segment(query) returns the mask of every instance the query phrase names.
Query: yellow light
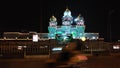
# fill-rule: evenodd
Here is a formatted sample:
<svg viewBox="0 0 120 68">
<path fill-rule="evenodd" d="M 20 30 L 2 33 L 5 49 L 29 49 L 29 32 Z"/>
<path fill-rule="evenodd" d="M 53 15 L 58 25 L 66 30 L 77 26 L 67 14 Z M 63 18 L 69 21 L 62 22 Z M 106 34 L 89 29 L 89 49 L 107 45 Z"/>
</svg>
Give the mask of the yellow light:
<svg viewBox="0 0 120 68">
<path fill-rule="evenodd" d="M 85 37 L 81 37 L 82 42 L 83 41 L 86 41 L 86 38 Z"/>
</svg>

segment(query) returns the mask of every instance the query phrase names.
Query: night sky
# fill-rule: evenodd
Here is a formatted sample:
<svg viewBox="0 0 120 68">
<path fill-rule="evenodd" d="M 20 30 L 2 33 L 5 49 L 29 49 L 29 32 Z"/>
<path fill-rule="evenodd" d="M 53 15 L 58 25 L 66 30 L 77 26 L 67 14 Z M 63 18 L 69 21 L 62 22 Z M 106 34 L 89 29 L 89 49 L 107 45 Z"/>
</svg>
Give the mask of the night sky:
<svg viewBox="0 0 120 68">
<path fill-rule="evenodd" d="M 119 3 L 117 0 L 110 1 L 104 0 L 39 0 L 41 1 L 33 0 L 34 1 L 26 0 L 21 0 L 17 1 L 11 0 L 13 1 L 2 1 L 0 5 L 1 6 L 0 9 L 1 12 L 0 13 L 1 18 L 0 21 L 0 32 L 13 32 L 30 31 L 34 31 L 47 33 L 48 32 L 47 28 L 49 24 L 49 18 L 53 15 L 57 18 L 59 26 L 60 24 L 61 26 L 61 19 L 63 15 L 63 13 L 65 10 L 67 6 L 71 11 L 73 18 L 75 18 L 79 15 L 77 14 L 82 14 L 85 20 L 86 30 L 84 31 L 89 32 L 96 32 L 100 33 L 100 37 L 106 38 L 104 39 L 106 40 L 110 40 L 110 33 L 111 35 L 111 39 L 114 40 L 120 39 L 120 24 L 119 26 L 120 21 L 120 17 L 117 16 L 120 16 L 120 12 Z"/>
</svg>

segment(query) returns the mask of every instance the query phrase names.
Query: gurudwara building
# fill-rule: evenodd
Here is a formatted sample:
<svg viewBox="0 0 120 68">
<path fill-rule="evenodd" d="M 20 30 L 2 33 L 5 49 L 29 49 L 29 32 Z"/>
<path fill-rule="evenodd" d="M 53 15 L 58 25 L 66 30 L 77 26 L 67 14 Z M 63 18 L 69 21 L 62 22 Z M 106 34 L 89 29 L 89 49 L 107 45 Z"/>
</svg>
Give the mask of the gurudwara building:
<svg viewBox="0 0 120 68">
<path fill-rule="evenodd" d="M 97 33 L 85 33 L 85 26 L 84 21 L 85 23 L 84 19 L 80 13 L 77 18 L 73 19 L 72 14 L 71 16 L 71 11 L 68 9 L 66 9 L 62 18 L 62 24 L 63 25 L 59 26 L 56 24 L 58 23 L 56 17 L 54 16 L 53 15 L 50 19 L 48 30 L 49 31 L 48 36 L 49 39 L 55 39 L 57 35 L 58 36 L 59 36 L 64 39 L 69 38 L 67 37 L 72 36 L 73 39 L 83 39 L 87 38 L 88 39 L 92 39 L 91 37 L 93 34 L 93 39 L 99 39 L 98 38 L 99 34 Z"/>
<path fill-rule="evenodd" d="M 0 34 L 0 58 L 5 57 L 25 57 L 33 55 L 47 55 L 51 56 L 52 54 L 61 52 L 62 48 L 63 47 L 70 41 L 68 40 L 74 39 L 81 40 L 79 39 L 84 40 L 85 44 L 88 47 L 86 48 L 83 47 L 81 51 L 85 52 L 86 53 L 96 54 L 96 52 L 100 51 L 104 53 L 107 53 L 111 51 L 107 51 L 111 49 L 112 49 L 112 45 L 111 47 L 109 43 L 104 42 L 104 40 L 103 38 L 99 38 L 99 33 L 86 33 L 85 30 L 85 23 L 84 19 L 80 13 L 77 18 L 74 19 L 72 16 L 71 11 L 68 9 L 66 9 L 63 15 L 62 20 L 62 25 L 58 25 L 57 18 L 54 16 L 51 17 L 49 23 L 48 29 L 48 33 L 29 32 L 4 32 L 2 36 Z M 65 41 L 67 40 L 68 42 Z"/>
<path fill-rule="evenodd" d="M 63 15 L 62 20 L 61 24 L 62 22 L 62 25 L 58 25 L 59 22 L 57 22 L 57 18 L 54 16 L 51 17 L 49 23 L 48 29 L 48 33 L 44 33 L 30 32 L 26 33 L 20 32 L 4 32 L 3 34 L 3 38 L 8 39 L 24 39 L 22 38 L 27 39 L 32 39 L 33 34 L 34 34 L 38 35 L 39 39 L 38 37 L 39 40 L 44 39 L 49 39 L 47 40 L 51 39 L 55 39 L 57 38 L 59 40 L 66 40 L 70 38 L 77 39 L 84 39 L 91 40 L 95 40 L 99 39 L 99 33 L 86 33 L 85 30 L 86 26 L 85 28 L 85 23 L 84 19 L 80 13 L 77 18 L 73 18 L 70 10 L 68 8 L 64 11 Z"/>
</svg>

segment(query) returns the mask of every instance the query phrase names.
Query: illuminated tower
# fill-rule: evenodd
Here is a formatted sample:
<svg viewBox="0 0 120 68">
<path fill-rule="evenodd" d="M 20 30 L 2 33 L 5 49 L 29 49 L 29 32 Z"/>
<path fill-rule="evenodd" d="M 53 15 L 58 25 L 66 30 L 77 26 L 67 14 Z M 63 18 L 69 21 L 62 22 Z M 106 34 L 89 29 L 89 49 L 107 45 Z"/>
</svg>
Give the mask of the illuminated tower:
<svg viewBox="0 0 120 68">
<path fill-rule="evenodd" d="M 72 24 L 73 22 L 73 18 L 71 14 L 71 11 L 68 9 L 66 9 L 65 13 L 64 11 L 64 16 L 62 18 L 62 25 L 68 25 L 68 26 Z"/>
<path fill-rule="evenodd" d="M 77 18 L 74 20 L 76 24 L 77 34 L 77 38 L 81 38 L 85 37 L 85 30 L 84 19 L 81 15 L 80 13 Z"/>
<path fill-rule="evenodd" d="M 49 25 L 48 29 L 49 33 L 48 35 L 49 39 L 55 39 L 55 36 L 57 28 L 57 20 L 53 15 L 50 19 Z"/>
<path fill-rule="evenodd" d="M 76 24 L 76 25 L 80 26 L 84 26 L 84 19 L 81 15 L 80 13 L 77 18 L 74 20 Z"/>
<path fill-rule="evenodd" d="M 75 24 L 74 26 L 73 23 L 73 18 L 71 14 L 71 11 L 67 8 L 64 13 L 62 19 L 62 25 L 61 26 L 57 26 L 57 21 L 55 17 L 53 15 L 50 19 L 49 25 L 48 29 L 49 31 L 48 35 L 49 39 L 54 39 L 59 36 L 61 41 L 62 40 L 63 40 L 71 38 L 71 35 L 73 39 L 80 39 L 84 37 L 85 37 L 85 35 L 84 30 L 85 32 L 84 18 L 80 15 L 74 20 Z"/>
</svg>

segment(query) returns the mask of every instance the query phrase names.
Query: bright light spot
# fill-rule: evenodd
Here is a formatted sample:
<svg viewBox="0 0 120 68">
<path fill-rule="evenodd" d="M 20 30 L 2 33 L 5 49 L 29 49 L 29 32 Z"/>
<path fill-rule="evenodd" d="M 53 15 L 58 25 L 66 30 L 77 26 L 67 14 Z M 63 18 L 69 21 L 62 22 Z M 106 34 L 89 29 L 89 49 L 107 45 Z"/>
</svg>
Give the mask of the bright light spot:
<svg viewBox="0 0 120 68">
<path fill-rule="evenodd" d="M 56 47 L 58 48 L 53 48 L 52 51 L 55 51 L 62 50 L 62 47 Z"/>
<path fill-rule="evenodd" d="M 17 36 L 16 39 L 18 39 Z"/>
<path fill-rule="evenodd" d="M 26 38 L 29 39 L 29 37 Z"/>
<path fill-rule="evenodd" d="M 96 39 L 95 35 L 94 37 L 93 35 L 92 39 Z"/>
<path fill-rule="evenodd" d="M 98 36 L 97 39 L 99 39 Z"/>
<path fill-rule="evenodd" d="M 73 20 L 75 21 L 75 22 L 79 20 L 77 18 Z"/>
<path fill-rule="evenodd" d="M 38 42 L 38 35 L 33 35 L 33 42 Z"/>
<path fill-rule="evenodd" d="M 27 46 L 22 46 L 25 48 L 27 48 Z"/>
<path fill-rule="evenodd" d="M 68 38 L 65 36 L 64 39 L 65 40 Z"/>
<path fill-rule="evenodd" d="M 113 49 L 120 49 L 120 46 L 115 45 L 114 44 Z"/>
<path fill-rule="evenodd" d="M 86 41 L 86 38 L 85 37 L 81 37 L 82 42 L 83 41 Z"/>
<path fill-rule="evenodd" d="M 18 46 L 18 50 L 22 50 L 22 46 Z"/>
</svg>

